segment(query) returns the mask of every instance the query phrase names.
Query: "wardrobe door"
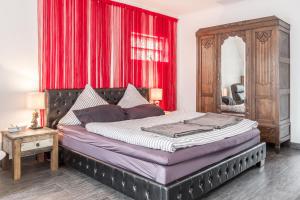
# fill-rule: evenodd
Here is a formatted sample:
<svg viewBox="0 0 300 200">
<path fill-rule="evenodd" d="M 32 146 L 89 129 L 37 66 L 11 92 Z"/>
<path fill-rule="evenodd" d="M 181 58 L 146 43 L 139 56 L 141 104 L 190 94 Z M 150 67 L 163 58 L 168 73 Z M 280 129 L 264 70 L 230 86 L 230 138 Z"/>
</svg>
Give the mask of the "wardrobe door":
<svg viewBox="0 0 300 200">
<path fill-rule="evenodd" d="M 277 54 L 277 34 L 276 27 L 269 27 L 253 30 L 253 62 L 255 66 L 255 113 L 256 119 L 259 123 L 262 134 L 268 138 L 261 137 L 267 141 L 274 142 L 277 130 L 275 127 L 278 123 L 277 117 L 278 115 L 276 103 L 277 96 L 276 95 L 276 83 L 279 79 L 276 79 L 276 72 L 278 55 Z"/>
<path fill-rule="evenodd" d="M 198 37 L 198 59 L 197 82 L 197 112 L 216 112 L 217 108 L 216 95 L 216 85 L 217 80 L 216 63 L 216 39 L 215 35 L 209 35 L 211 36 Z"/>
</svg>

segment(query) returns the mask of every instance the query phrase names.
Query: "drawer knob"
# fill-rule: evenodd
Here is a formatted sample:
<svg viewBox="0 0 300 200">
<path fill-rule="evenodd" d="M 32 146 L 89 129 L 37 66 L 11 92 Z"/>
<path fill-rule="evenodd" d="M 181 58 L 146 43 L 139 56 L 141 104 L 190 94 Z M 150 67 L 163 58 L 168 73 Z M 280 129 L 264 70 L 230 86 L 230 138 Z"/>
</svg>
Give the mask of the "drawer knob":
<svg viewBox="0 0 300 200">
<path fill-rule="evenodd" d="M 36 143 L 36 147 L 39 147 L 41 145 L 38 143 Z"/>
</svg>

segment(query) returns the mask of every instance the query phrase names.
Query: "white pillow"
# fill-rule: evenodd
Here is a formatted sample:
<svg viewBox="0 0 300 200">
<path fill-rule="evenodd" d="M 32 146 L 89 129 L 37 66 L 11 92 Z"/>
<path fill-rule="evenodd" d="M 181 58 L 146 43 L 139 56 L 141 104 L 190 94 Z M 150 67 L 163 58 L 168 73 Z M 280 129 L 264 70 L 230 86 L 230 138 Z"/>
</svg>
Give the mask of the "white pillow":
<svg viewBox="0 0 300 200">
<path fill-rule="evenodd" d="M 88 83 L 85 87 L 85 88 L 79 96 L 74 104 L 68 112 L 59 122 L 59 124 L 64 125 L 80 125 L 81 123 L 78 119 L 73 112 L 73 110 L 78 110 L 96 106 L 100 105 L 104 105 L 108 104 L 103 98 L 102 99 Z"/>
<path fill-rule="evenodd" d="M 118 104 L 120 106 L 123 108 L 129 108 L 144 104 L 149 104 L 149 103 L 139 92 L 132 84 L 128 84 L 128 85 L 123 97 L 121 99 Z"/>
</svg>

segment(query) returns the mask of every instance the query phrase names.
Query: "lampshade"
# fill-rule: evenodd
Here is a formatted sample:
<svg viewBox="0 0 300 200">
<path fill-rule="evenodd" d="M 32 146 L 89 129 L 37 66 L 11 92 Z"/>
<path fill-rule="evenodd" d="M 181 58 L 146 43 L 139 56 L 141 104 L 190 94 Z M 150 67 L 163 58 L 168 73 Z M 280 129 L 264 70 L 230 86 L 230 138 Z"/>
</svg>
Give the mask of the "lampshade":
<svg viewBox="0 0 300 200">
<path fill-rule="evenodd" d="M 160 88 L 151 88 L 150 91 L 150 100 L 157 101 L 163 100 L 162 99 L 162 89 Z"/>
<path fill-rule="evenodd" d="M 27 108 L 32 109 L 45 109 L 45 94 L 42 92 L 32 92 L 27 94 L 27 100 L 26 98 L 27 102 L 26 102 L 27 104 Z"/>
</svg>

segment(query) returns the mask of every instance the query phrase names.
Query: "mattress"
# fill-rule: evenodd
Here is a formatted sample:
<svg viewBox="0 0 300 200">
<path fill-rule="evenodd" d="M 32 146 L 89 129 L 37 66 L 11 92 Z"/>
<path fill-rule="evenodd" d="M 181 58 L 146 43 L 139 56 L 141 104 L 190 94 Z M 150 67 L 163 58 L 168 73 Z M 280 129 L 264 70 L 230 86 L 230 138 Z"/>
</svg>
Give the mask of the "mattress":
<svg viewBox="0 0 300 200">
<path fill-rule="evenodd" d="M 162 184 L 168 184 L 172 182 L 199 170 L 227 158 L 251 147 L 259 143 L 260 141 L 259 131 L 256 129 L 222 140 L 215 142 L 183 149 L 172 153 L 130 144 L 107 138 L 103 136 L 88 132 L 85 128 L 78 126 L 60 126 L 60 144 L 68 148 L 107 163 L 135 173 L 148 178 Z"/>
<path fill-rule="evenodd" d="M 85 128 L 89 131 L 109 138 L 144 147 L 166 151 L 170 152 L 174 152 L 180 149 L 207 144 L 240 134 L 247 131 L 257 128 L 257 122 L 247 119 L 243 119 L 240 123 L 220 129 L 215 129 L 211 131 L 194 133 L 183 137 L 178 137 L 174 138 L 154 133 L 143 131 L 140 127 L 148 127 L 165 124 L 172 123 L 182 122 L 182 121 L 191 119 L 205 115 L 205 113 L 193 112 L 175 111 L 167 115 L 164 115 L 139 119 L 126 120 L 122 121 L 104 123 L 98 122 L 88 123 Z"/>
</svg>

